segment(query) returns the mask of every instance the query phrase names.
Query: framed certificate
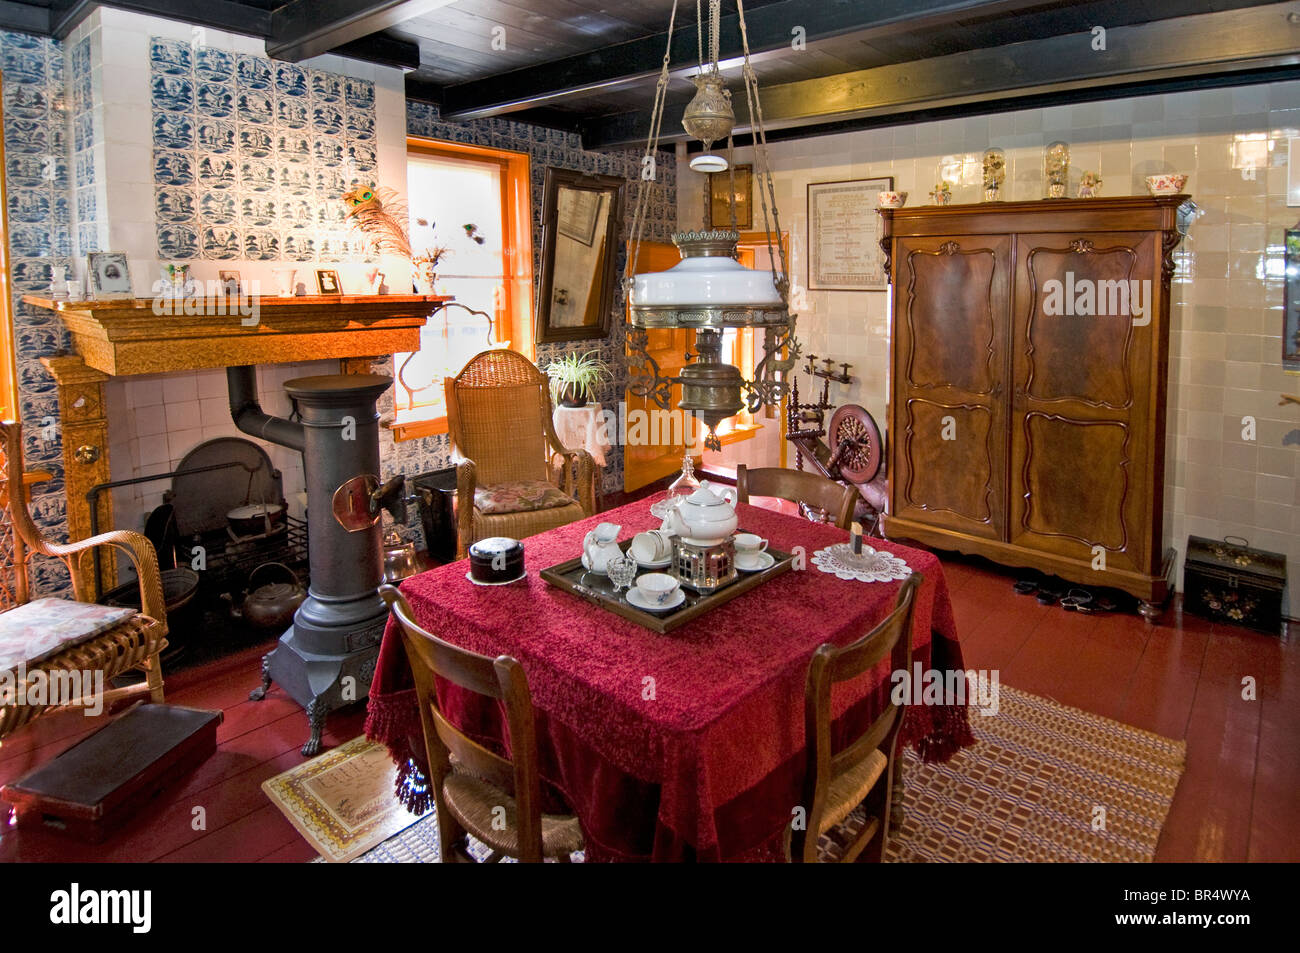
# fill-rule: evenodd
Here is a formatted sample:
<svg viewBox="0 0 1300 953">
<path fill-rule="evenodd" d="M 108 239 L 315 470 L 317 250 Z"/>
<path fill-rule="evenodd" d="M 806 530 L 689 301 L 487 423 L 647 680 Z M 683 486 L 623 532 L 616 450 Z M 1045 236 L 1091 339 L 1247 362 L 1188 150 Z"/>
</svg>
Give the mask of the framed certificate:
<svg viewBox="0 0 1300 953">
<path fill-rule="evenodd" d="M 885 272 L 883 251 L 879 248 L 880 218 L 877 212 L 879 191 L 893 191 L 893 176 L 869 179 L 819 183 L 810 183 L 807 188 L 808 216 L 808 289 L 814 290 L 858 291 L 887 289 L 889 275 Z"/>
</svg>

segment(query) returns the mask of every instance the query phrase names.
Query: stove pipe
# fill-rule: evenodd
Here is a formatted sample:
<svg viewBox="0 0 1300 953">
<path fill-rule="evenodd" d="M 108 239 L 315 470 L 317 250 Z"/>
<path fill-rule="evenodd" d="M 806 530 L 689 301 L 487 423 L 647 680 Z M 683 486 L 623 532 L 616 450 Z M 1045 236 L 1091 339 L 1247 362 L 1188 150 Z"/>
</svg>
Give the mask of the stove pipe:
<svg viewBox="0 0 1300 953">
<path fill-rule="evenodd" d="M 379 460 L 377 400 L 393 381 L 382 375 L 332 375 L 298 378 L 284 384 L 302 420 L 297 422 L 265 414 L 258 402 L 254 366 L 227 368 L 231 413 L 241 432 L 302 452 L 306 482 L 310 578 L 309 593 L 277 647 L 263 659 L 262 686 L 249 696 L 259 701 L 273 680 L 307 710 L 311 735 L 301 751 L 306 757 L 319 752 L 321 732 L 328 712 L 366 697 L 387 617 L 387 608 L 376 591 L 383 578 L 381 534 L 378 518 L 368 529 L 350 533 L 333 517 L 333 492 L 348 479 L 365 474 L 379 475 Z"/>
</svg>

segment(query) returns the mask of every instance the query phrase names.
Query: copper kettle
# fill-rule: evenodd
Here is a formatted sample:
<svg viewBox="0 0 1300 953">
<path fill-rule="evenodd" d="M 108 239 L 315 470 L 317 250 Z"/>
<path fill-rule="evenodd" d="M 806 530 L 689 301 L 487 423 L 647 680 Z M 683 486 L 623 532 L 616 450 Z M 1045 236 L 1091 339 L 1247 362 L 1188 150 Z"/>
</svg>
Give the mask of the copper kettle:
<svg viewBox="0 0 1300 953">
<path fill-rule="evenodd" d="M 384 578 L 386 583 L 395 583 L 419 572 L 420 568 L 414 542 L 405 540 L 395 531 L 389 531 L 384 538 Z"/>
<path fill-rule="evenodd" d="M 294 571 L 284 563 L 269 562 L 256 567 L 249 575 L 249 589 L 239 608 L 232 608 L 232 615 L 260 628 L 272 629 L 285 628 L 292 620 L 295 612 L 307 596 L 307 591 Z M 277 567 L 287 573 L 292 582 L 272 582 L 253 589 L 254 579 L 262 570 Z"/>
</svg>

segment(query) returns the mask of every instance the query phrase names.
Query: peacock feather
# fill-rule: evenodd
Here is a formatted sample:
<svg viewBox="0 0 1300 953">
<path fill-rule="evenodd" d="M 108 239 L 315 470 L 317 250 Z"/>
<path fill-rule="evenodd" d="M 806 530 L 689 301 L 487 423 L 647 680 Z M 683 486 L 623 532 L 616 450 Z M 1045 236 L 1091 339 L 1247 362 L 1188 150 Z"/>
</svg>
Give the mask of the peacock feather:
<svg viewBox="0 0 1300 953">
<path fill-rule="evenodd" d="M 370 185 L 358 185 L 342 195 L 349 220 L 369 239 L 375 252 L 397 254 L 409 260 L 412 256 L 408 230 L 408 209 L 398 193 L 391 189 Z"/>
</svg>

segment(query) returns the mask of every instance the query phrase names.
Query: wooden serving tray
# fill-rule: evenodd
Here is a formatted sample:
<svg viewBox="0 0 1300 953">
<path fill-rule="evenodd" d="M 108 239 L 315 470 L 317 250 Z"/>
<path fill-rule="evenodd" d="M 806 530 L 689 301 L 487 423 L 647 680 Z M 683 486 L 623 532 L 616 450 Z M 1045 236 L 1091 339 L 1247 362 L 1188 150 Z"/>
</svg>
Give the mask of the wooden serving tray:
<svg viewBox="0 0 1300 953">
<path fill-rule="evenodd" d="M 793 564 L 793 555 L 769 547 L 767 551 L 775 558 L 775 563 L 765 570 L 754 572 L 739 570 L 736 580 L 721 589 L 708 593 L 702 593 L 683 586 L 686 598 L 682 605 L 670 611 L 653 613 L 639 609 L 627 602 L 623 593 L 615 593 L 607 576 L 588 571 L 582 566 L 580 556 L 541 570 L 540 575 L 547 583 L 574 594 L 597 606 L 659 633 L 666 633 L 678 628 L 765 582 L 790 570 Z M 630 539 L 618 543 L 625 554 L 631 543 Z M 667 570 L 638 570 L 638 576 L 646 572 L 662 572 Z"/>
</svg>

